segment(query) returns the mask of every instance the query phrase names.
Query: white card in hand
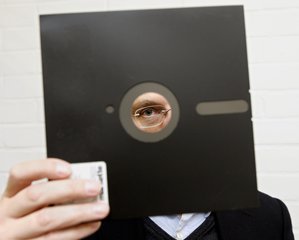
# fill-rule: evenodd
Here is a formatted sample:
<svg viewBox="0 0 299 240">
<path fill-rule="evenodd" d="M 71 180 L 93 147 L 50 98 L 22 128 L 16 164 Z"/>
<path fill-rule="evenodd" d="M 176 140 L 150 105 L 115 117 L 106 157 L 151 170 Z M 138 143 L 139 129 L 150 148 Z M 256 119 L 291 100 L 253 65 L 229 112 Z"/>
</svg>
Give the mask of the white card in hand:
<svg viewBox="0 0 299 240">
<path fill-rule="evenodd" d="M 77 163 L 71 164 L 72 172 L 71 178 L 74 179 L 84 179 L 97 180 L 101 182 L 102 189 L 101 190 L 100 194 L 93 200 L 100 200 L 105 202 L 109 204 L 108 190 L 107 175 L 107 170 L 106 163 L 102 161 L 97 161 L 99 162 L 91 162 Z"/>
</svg>

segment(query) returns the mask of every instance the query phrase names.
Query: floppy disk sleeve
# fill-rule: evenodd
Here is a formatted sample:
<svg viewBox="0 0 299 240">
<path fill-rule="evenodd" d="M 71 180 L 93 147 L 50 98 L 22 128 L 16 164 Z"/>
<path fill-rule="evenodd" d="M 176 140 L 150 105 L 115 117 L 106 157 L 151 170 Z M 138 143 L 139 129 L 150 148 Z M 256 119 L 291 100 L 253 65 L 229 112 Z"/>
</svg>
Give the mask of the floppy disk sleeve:
<svg viewBox="0 0 299 240">
<path fill-rule="evenodd" d="M 50 15 L 40 16 L 46 127 L 47 145 L 47 156 L 61 158 L 71 162 L 105 161 L 107 165 L 111 218 L 121 218 L 253 207 L 257 206 L 257 196 L 253 138 L 243 8 L 239 6 L 218 7 L 102 12 Z M 156 93 L 165 97 L 169 102 L 171 109 L 149 110 L 138 109 L 132 113 L 131 104 L 142 93 Z M 131 118 L 137 118 L 144 114 L 151 115 L 154 111 L 160 114 L 161 119 L 172 114 L 169 126 L 156 132 L 148 132 L 138 129 Z M 141 128 L 151 128 L 154 123 L 145 123 Z"/>
</svg>

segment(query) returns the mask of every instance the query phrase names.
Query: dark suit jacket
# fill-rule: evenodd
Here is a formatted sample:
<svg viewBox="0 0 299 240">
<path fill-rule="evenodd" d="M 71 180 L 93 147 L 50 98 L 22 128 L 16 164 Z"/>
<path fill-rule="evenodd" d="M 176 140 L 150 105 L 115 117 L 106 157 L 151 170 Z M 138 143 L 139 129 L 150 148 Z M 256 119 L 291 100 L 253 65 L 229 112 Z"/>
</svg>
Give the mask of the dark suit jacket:
<svg viewBox="0 0 299 240">
<path fill-rule="evenodd" d="M 260 207 L 255 209 L 236 210 L 217 212 L 214 213 L 218 235 L 220 240 L 294 240 L 290 216 L 285 204 L 279 200 L 262 193 L 259 193 Z M 142 219 L 118 220 L 110 220 L 108 219 L 104 221 L 100 230 L 87 239 L 110 240 L 144 240 L 144 234 L 143 219 Z"/>
</svg>

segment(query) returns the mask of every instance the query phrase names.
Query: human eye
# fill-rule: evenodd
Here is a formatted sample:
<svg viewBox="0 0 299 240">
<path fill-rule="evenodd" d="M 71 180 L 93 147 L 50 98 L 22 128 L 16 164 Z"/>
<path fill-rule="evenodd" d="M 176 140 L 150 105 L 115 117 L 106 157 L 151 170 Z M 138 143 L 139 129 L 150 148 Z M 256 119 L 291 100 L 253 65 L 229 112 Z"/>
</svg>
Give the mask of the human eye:
<svg viewBox="0 0 299 240">
<path fill-rule="evenodd" d="M 140 110 L 136 112 L 138 117 L 149 118 L 153 117 L 157 115 L 160 115 L 163 110 L 164 110 L 162 106 L 148 106 L 150 107 L 146 107 L 139 109 Z"/>
<path fill-rule="evenodd" d="M 131 107 L 131 118 L 136 127 L 141 130 L 148 133 L 154 133 L 159 131 L 163 129 L 168 123 L 171 117 L 171 113 L 167 113 L 172 110 L 166 98 L 160 94 L 153 92 L 147 92 L 138 96 L 132 104 Z"/>
<path fill-rule="evenodd" d="M 163 113 L 165 110 L 164 106 L 156 105 L 152 106 L 150 106 L 139 108 L 135 113 L 135 119 L 138 124 L 144 128 L 150 128 L 161 124 L 163 120 L 164 115 Z"/>
</svg>

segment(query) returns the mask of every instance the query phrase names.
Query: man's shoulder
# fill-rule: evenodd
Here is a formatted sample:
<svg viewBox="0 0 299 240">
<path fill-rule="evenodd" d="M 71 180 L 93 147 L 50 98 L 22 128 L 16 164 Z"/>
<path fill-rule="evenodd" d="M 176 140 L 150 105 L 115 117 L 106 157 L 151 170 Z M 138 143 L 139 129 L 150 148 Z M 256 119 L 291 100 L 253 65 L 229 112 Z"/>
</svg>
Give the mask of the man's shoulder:
<svg viewBox="0 0 299 240">
<path fill-rule="evenodd" d="M 274 220 L 280 221 L 282 218 L 285 212 L 288 212 L 286 205 L 279 199 L 266 194 L 261 192 L 258 193 L 258 194 L 260 205 L 258 208 L 252 209 L 251 208 L 251 212 L 257 216 L 257 217 L 262 216 L 268 216 L 266 217 L 271 218 Z M 250 211 L 249 208 L 248 211 Z"/>
<path fill-rule="evenodd" d="M 287 211 L 286 205 L 280 200 L 264 193 L 260 192 L 258 192 L 258 194 L 259 206 L 255 208 L 250 208 L 238 210 L 229 210 L 216 212 L 216 216 L 218 214 L 223 214 L 225 215 L 238 217 L 239 215 L 243 215 L 250 216 L 256 218 L 261 218 L 259 217 L 266 218 L 272 218 L 273 220 L 277 219 L 281 219 L 282 213 L 282 212 Z"/>
<path fill-rule="evenodd" d="M 263 193 L 258 194 L 260 205 L 260 207 L 256 208 L 238 210 L 220 211 L 214 212 L 217 231 L 222 240 L 272 240 L 294 240 L 289 213 L 284 203 L 280 200 Z M 144 233 L 143 218 L 138 219 L 114 220 L 107 218 L 102 224 L 101 230 L 88 238 L 88 240 L 94 239 L 111 240 L 116 240 L 120 239 L 125 240 L 139 240 L 144 239 Z"/>
<path fill-rule="evenodd" d="M 245 236 L 241 239 L 280 239 L 293 240 L 292 227 L 289 213 L 287 208 L 285 204 L 280 200 L 276 198 L 270 196 L 264 193 L 259 192 L 258 195 L 260 206 L 256 208 L 238 210 L 220 211 L 215 213 L 219 229 L 223 235 L 228 235 L 227 239 L 235 239 L 234 237 L 242 234 L 246 234 L 252 238 L 249 238 Z"/>
</svg>

